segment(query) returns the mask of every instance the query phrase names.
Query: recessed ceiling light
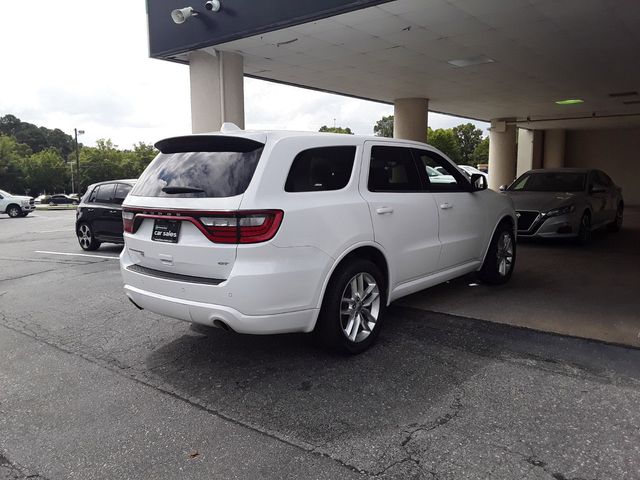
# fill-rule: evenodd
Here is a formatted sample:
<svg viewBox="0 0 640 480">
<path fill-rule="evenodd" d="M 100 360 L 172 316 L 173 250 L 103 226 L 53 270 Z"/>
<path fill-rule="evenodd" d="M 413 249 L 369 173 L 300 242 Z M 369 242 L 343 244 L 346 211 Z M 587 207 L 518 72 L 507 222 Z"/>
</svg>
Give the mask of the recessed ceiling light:
<svg viewBox="0 0 640 480">
<path fill-rule="evenodd" d="M 447 62 L 451 65 L 458 67 L 465 67 L 484 64 L 491 63 L 495 62 L 495 60 L 483 55 L 471 58 L 463 59 L 451 60 Z"/>
<path fill-rule="evenodd" d="M 571 105 L 584 103 L 584 101 L 580 99 L 566 99 L 564 100 L 560 100 L 555 102 L 556 104 L 561 105 Z"/>
</svg>

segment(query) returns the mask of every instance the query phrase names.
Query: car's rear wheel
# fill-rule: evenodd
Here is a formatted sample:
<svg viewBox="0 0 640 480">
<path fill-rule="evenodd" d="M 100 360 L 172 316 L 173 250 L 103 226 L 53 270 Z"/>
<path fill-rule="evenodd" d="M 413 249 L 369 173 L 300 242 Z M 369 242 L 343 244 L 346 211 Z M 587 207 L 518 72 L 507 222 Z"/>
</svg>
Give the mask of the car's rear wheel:
<svg viewBox="0 0 640 480">
<path fill-rule="evenodd" d="M 100 246 L 100 242 L 96 240 L 93 232 L 91 226 L 87 223 L 82 222 L 78 227 L 77 232 L 78 241 L 82 249 L 88 251 L 92 251 L 97 250 Z"/>
<path fill-rule="evenodd" d="M 7 209 L 6 211 L 8 215 L 12 218 L 16 218 L 22 215 L 22 209 L 17 205 L 10 205 Z"/>
<path fill-rule="evenodd" d="M 386 288 L 383 276 L 378 268 L 373 262 L 363 259 L 356 259 L 339 268 L 334 274 L 327 288 L 315 330 L 314 335 L 321 344 L 327 347 L 344 353 L 355 354 L 363 352 L 373 344 L 379 334 L 386 305 Z"/>
<path fill-rule="evenodd" d="M 516 241 L 513 228 L 508 222 L 502 222 L 496 230 L 489 246 L 489 249 L 479 273 L 479 277 L 483 282 L 491 284 L 502 284 L 507 282 L 511 277 L 514 269 L 516 257 Z"/>
<path fill-rule="evenodd" d="M 622 202 L 618 205 L 618 207 L 616 212 L 616 216 L 613 222 L 609 224 L 609 230 L 613 232 L 617 232 L 621 230 L 623 222 L 624 206 Z"/>
<path fill-rule="evenodd" d="M 580 245 L 584 246 L 590 243 L 591 239 L 591 217 L 588 211 L 583 213 L 580 222 L 578 232 L 578 234 L 576 238 L 576 242 Z"/>
</svg>

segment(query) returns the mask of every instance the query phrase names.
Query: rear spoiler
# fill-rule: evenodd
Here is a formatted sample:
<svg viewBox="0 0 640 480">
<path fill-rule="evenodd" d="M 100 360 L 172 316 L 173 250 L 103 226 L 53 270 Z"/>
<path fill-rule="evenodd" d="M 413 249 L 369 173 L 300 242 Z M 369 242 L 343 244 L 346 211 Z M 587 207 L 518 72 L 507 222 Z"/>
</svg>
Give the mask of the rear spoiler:
<svg viewBox="0 0 640 480">
<path fill-rule="evenodd" d="M 258 149 L 264 147 L 263 143 L 251 139 L 235 136 L 209 135 L 188 135 L 168 138 L 157 142 L 154 146 L 164 154 L 187 152 L 236 152 L 247 153 Z"/>
</svg>

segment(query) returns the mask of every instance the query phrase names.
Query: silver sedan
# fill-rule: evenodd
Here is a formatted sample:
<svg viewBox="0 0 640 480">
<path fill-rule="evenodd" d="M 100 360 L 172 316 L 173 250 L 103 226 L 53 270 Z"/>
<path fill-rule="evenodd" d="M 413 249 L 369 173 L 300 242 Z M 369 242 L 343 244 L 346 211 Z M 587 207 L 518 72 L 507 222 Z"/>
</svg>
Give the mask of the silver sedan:
<svg viewBox="0 0 640 480">
<path fill-rule="evenodd" d="M 622 227 L 624 205 L 621 190 L 603 171 L 592 169 L 563 168 L 532 170 L 523 174 L 510 185 L 499 188 L 512 199 L 517 213 L 518 221 L 517 233 L 519 237 L 557 238 L 572 237 L 582 244 L 588 243 L 593 230 L 606 226 L 614 232 Z"/>
</svg>

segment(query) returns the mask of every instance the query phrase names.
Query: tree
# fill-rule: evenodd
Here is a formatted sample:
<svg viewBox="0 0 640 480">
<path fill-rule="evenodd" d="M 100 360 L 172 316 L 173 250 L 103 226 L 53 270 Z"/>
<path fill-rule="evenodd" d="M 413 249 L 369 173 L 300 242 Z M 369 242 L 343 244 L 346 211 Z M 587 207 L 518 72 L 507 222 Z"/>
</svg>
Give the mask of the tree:
<svg viewBox="0 0 640 480">
<path fill-rule="evenodd" d="M 31 151 L 28 146 L 18 143 L 13 137 L 0 134 L 0 188 L 13 192 L 23 192 L 25 187 L 23 168 L 23 163 L 27 157 L 31 155 Z"/>
<path fill-rule="evenodd" d="M 64 160 L 56 150 L 52 148 L 34 154 L 29 158 L 24 161 L 24 166 L 25 180 L 31 195 L 36 195 L 46 191 L 53 192 L 65 190 L 68 183 L 69 175 L 68 168 Z"/>
<path fill-rule="evenodd" d="M 478 164 L 484 164 L 488 163 L 489 149 L 489 137 L 486 137 L 480 142 L 474 151 L 472 157 L 473 163 L 476 168 Z"/>
<path fill-rule="evenodd" d="M 384 116 L 379 120 L 376 123 L 374 127 L 374 133 L 376 136 L 387 137 L 392 138 L 394 133 L 394 115 Z"/>
<path fill-rule="evenodd" d="M 433 130 L 428 127 L 427 139 L 427 143 L 433 146 L 441 151 L 451 159 L 455 163 L 459 163 L 460 157 L 460 149 L 455 135 L 454 134 L 452 129 L 439 129 Z"/>
<path fill-rule="evenodd" d="M 122 168 L 124 157 L 124 152 L 116 149 L 112 141 L 108 139 L 100 139 L 96 141 L 96 147 L 87 147 L 83 146 L 80 152 L 80 188 L 78 193 L 82 193 L 90 184 L 113 179 L 124 178 Z"/>
<path fill-rule="evenodd" d="M 329 127 L 325 126 L 320 127 L 319 132 L 326 132 L 333 133 L 346 134 L 353 135 L 353 133 L 349 127 L 344 128 L 342 127 Z"/>
<path fill-rule="evenodd" d="M 453 128 L 453 133 L 456 138 L 459 151 L 459 163 L 470 165 L 473 163 L 473 154 L 477 147 L 482 142 L 482 131 L 470 123 L 466 123 L 457 126 Z"/>
</svg>

